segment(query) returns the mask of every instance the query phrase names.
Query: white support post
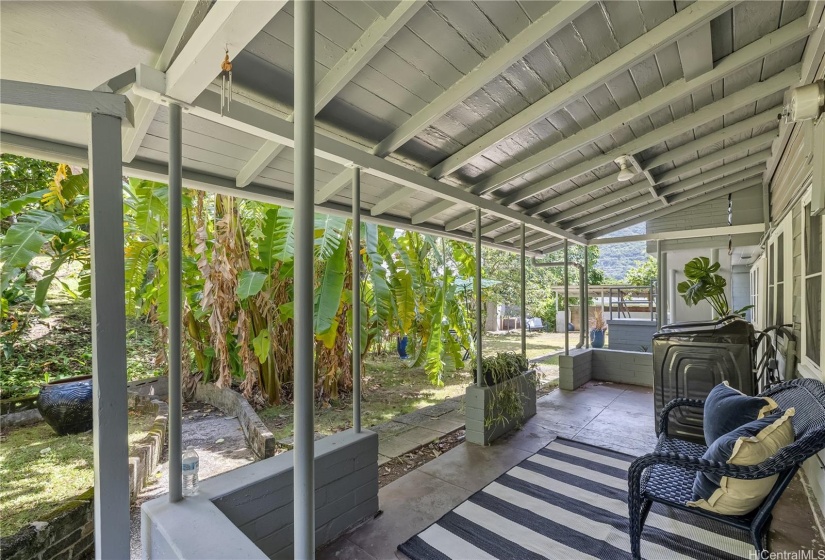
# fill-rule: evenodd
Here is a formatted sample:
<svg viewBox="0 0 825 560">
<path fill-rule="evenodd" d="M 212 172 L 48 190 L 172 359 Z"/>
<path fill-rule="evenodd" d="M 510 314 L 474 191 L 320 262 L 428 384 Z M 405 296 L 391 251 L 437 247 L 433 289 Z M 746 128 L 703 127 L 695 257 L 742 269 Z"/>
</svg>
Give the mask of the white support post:
<svg viewBox="0 0 825 560">
<path fill-rule="evenodd" d="M 361 260 L 360 251 L 360 168 L 353 166 L 352 173 L 352 304 L 352 365 L 353 387 L 353 426 L 356 433 L 361 433 L 361 377 L 362 373 L 360 333 L 361 329 L 360 267 Z"/>
<path fill-rule="evenodd" d="M 125 276 L 121 150 L 121 118 L 92 113 L 89 156 L 92 318 L 93 434 L 95 490 L 94 495 L 95 555 L 97 559 L 128 558 L 130 547 L 130 495 L 128 473 L 128 414 L 126 376 Z"/>
<path fill-rule="evenodd" d="M 671 322 L 668 316 L 670 307 L 670 298 L 672 294 L 670 292 L 670 272 L 668 268 L 668 256 L 667 252 L 663 251 L 662 256 L 662 268 L 663 272 L 662 285 L 663 302 L 662 319 L 663 326 Z M 675 283 L 671 284 L 675 287 Z"/>
<path fill-rule="evenodd" d="M 481 251 L 482 246 L 481 241 L 481 218 L 482 214 L 480 208 L 476 208 L 475 250 L 475 278 L 476 328 L 476 382 L 479 387 L 483 386 L 484 380 L 482 369 L 483 358 L 482 349 L 482 336 L 483 326 L 482 322 L 481 271 L 481 262 L 482 258 Z"/>
<path fill-rule="evenodd" d="M 564 265 L 563 270 L 564 292 L 564 326 L 565 348 L 565 355 L 569 355 L 569 267 L 568 263 L 569 255 L 569 243 L 567 239 L 565 239 L 563 249 L 563 261 Z"/>
<path fill-rule="evenodd" d="M 181 275 L 182 257 L 182 221 L 181 208 L 182 184 L 182 110 L 179 104 L 169 104 L 169 168 L 168 191 L 168 267 L 169 271 L 168 286 L 168 345 L 169 367 L 168 371 L 169 411 L 169 502 L 176 502 L 182 500 L 182 397 L 181 374 L 181 339 L 182 287 Z"/>
<path fill-rule="evenodd" d="M 294 147 L 295 189 L 294 340 L 294 487 L 293 505 L 294 513 L 294 558 L 301 560 L 313 560 L 315 555 L 314 398 L 314 329 L 313 325 L 314 291 L 314 127 L 315 1 L 300 0 L 294 3 L 294 55 L 295 143 Z"/>
<path fill-rule="evenodd" d="M 584 251 L 584 261 L 582 273 L 584 277 L 584 293 L 582 294 L 583 302 L 584 319 L 582 322 L 583 327 L 585 330 L 584 336 L 585 342 L 585 348 L 590 348 L 590 339 L 588 330 L 589 324 L 589 255 L 588 250 L 589 246 L 585 246 Z"/>
<path fill-rule="evenodd" d="M 656 240 L 657 270 L 657 287 L 656 306 L 657 326 L 657 330 L 661 330 L 664 321 L 663 316 L 664 307 L 663 302 L 664 297 L 663 288 L 664 272 L 662 258 L 662 240 Z"/>
<path fill-rule="evenodd" d="M 521 348 L 522 354 L 526 359 L 526 226 L 522 223 L 520 226 L 521 241 L 520 246 L 520 300 L 521 304 L 520 315 L 521 337 Z"/>
</svg>

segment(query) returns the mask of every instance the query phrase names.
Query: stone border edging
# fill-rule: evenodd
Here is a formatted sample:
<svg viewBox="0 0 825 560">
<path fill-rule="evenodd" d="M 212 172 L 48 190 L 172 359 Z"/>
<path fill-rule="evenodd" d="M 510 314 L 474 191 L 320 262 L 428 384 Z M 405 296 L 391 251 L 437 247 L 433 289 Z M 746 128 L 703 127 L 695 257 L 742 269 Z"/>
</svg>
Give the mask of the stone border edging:
<svg viewBox="0 0 825 560">
<path fill-rule="evenodd" d="M 205 402 L 220 409 L 226 413 L 237 416 L 248 443 L 253 451 L 259 459 L 264 459 L 275 455 L 276 441 L 274 435 L 261 420 L 253 408 L 243 396 L 230 388 L 220 388 L 212 384 L 197 383 L 195 390 L 195 400 Z"/>
</svg>

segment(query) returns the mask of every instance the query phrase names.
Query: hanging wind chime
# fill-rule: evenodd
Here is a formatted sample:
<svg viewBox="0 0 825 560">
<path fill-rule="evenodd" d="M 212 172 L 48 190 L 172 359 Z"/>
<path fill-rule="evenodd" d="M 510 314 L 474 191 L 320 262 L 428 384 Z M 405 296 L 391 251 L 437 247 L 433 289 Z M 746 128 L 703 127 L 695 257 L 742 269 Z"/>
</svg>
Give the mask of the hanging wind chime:
<svg viewBox="0 0 825 560">
<path fill-rule="evenodd" d="M 228 47 L 226 47 L 225 53 L 225 57 L 221 64 L 221 104 L 220 113 L 223 117 L 225 108 L 227 115 L 230 109 L 229 105 L 232 100 L 232 63 L 230 60 L 228 53 Z"/>
</svg>

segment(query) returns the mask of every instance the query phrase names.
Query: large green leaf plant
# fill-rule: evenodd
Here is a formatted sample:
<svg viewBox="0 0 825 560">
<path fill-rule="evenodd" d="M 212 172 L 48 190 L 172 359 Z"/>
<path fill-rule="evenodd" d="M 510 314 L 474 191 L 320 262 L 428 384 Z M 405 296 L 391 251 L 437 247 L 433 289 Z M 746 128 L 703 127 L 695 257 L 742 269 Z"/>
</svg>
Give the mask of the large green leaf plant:
<svg viewBox="0 0 825 560">
<path fill-rule="evenodd" d="M 745 312 L 754 306 L 750 305 L 737 310 L 731 310 L 725 291 L 727 283 L 726 279 L 717 273 L 722 266 L 717 262 L 711 263 L 708 257 L 696 257 L 688 262 L 683 269 L 686 279 L 677 285 L 677 290 L 689 307 L 704 301 L 708 301 L 717 317 L 726 317 L 731 315 L 744 316 Z"/>
</svg>

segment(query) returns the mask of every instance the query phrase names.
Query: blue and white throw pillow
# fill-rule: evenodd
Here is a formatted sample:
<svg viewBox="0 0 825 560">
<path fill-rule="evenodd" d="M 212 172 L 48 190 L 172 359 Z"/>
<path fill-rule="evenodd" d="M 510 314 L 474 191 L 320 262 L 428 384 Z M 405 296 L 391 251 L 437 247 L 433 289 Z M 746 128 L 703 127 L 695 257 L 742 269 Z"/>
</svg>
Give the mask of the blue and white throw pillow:
<svg viewBox="0 0 825 560">
<path fill-rule="evenodd" d="M 725 381 L 712 389 L 705 401 L 703 426 L 706 444 L 710 446 L 721 436 L 730 432 L 748 423 L 761 418 L 778 408 L 776 402 L 767 397 L 751 397 L 729 386 L 729 382 Z"/>
<path fill-rule="evenodd" d="M 795 409 L 791 408 L 784 412 L 779 411 L 746 424 L 716 439 L 703 455 L 703 459 L 735 465 L 751 466 L 760 464 L 794 441 L 794 432 L 792 422 Z M 693 488 L 694 499 L 686 505 L 700 508 L 727 515 L 745 515 L 759 506 L 776 483 L 778 475 L 757 479 L 748 480 L 697 472 Z"/>
</svg>

